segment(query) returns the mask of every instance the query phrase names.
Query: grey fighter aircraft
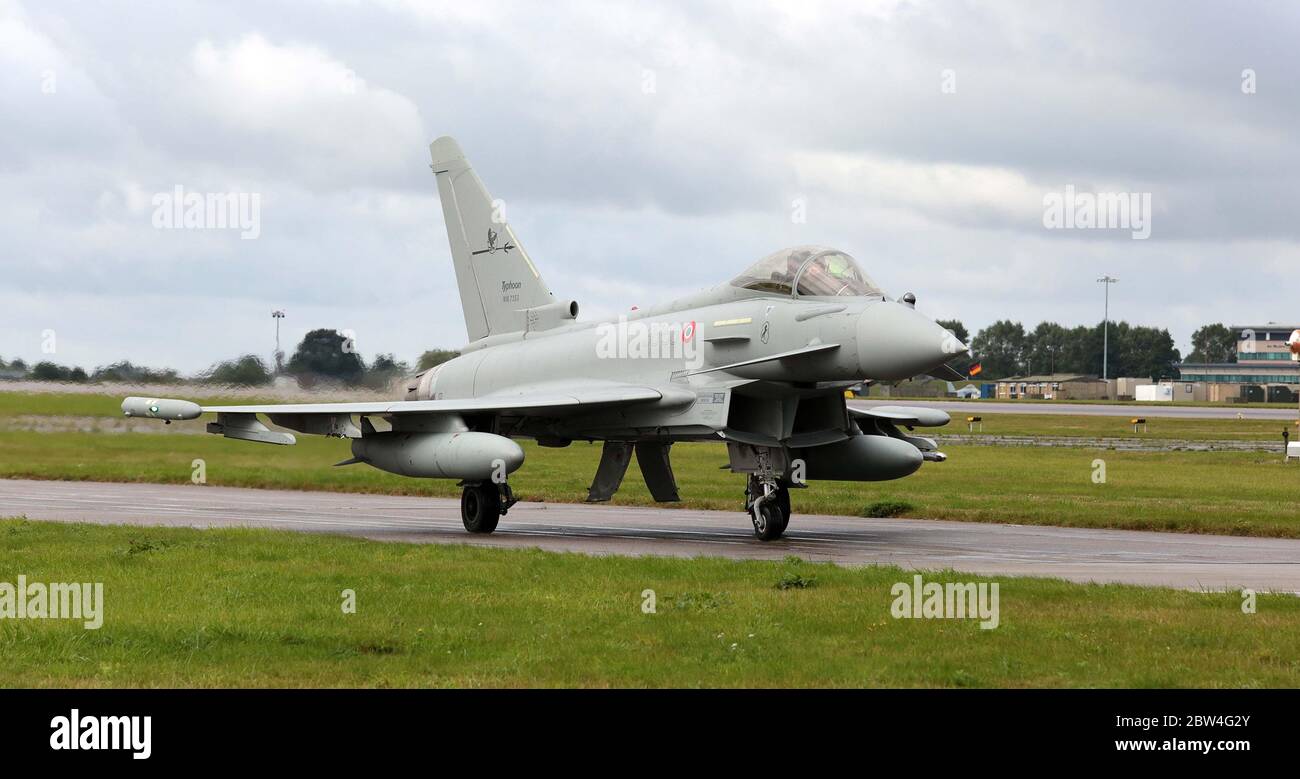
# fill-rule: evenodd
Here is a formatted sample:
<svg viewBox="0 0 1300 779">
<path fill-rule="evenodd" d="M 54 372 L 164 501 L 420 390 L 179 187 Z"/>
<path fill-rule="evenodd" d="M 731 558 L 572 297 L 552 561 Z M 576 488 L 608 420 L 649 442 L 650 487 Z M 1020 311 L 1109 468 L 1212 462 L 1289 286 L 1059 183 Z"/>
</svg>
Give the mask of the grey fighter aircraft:
<svg viewBox="0 0 1300 779">
<path fill-rule="evenodd" d="M 544 448 L 601 440 L 604 449 L 586 499 L 606 502 L 617 492 L 634 453 L 655 501 L 679 500 L 669 454 L 675 442 L 710 441 L 726 443 L 730 471 L 747 475 L 745 506 L 759 540 L 780 538 L 791 517 L 790 491 L 818 480 L 882 481 L 906 477 L 927 461 L 944 461 L 933 440 L 912 433 L 913 428 L 942 426 L 950 420 L 943 411 L 904 407 L 850 408 L 844 390 L 859 383 L 952 373 L 946 364 L 968 351 L 952 334 L 915 310 L 915 296 L 892 299 L 844 251 L 814 246 L 783 249 L 760 260 L 730 281 L 700 293 L 603 322 L 578 322 L 579 302 L 556 297 L 455 141 L 446 136 L 431 143 L 431 154 L 469 339 L 460 356 L 409 379 L 404 399 L 386 402 L 205 406 L 182 400 L 129 397 L 121 405 L 126 416 L 181 421 L 215 413 L 206 430 L 232 439 L 289 445 L 297 440 L 291 433 L 270 429 L 260 418 L 297 432 L 350 439 L 352 458 L 339 465 L 358 463 L 409 477 L 456 479 L 463 488 L 461 508 L 464 525 L 471 533 L 491 533 L 515 500 L 507 478 L 524 464 L 524 452 L 514 439 L 531 438 Z"/>
</svg>

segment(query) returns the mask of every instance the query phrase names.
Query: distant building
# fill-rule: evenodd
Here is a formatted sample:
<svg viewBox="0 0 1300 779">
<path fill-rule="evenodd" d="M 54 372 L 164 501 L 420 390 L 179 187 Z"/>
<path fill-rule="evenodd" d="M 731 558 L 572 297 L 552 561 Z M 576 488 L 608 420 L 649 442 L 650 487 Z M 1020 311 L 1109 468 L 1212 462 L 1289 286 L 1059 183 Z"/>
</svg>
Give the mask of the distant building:
<svg viewBox="0 0 1300 779">
<path fill-rule="evenodd" d="M 1122 377 L 1114 380 L 1115 388 L 1115 399 L 1120 400 L 1133 400 L 1137 399 L 1140 387 L 1148 386 L 1154 384 L 1153 380 L 1149 377 L 1141 378 L 1128 378 Z"/>
<path fill-rule="evenodd" d="M 1232 327 L 1239 335 L 1236 363 L 1184 363 L 1179 366 L 1181 381 L 1190 383 L 1267 386 L 1272 385 L 1290 385 L 1293 390 L 1300 384 L 1300 363 L 1293 361 L 1288 341 L 1293 332 L 1300 329 L 1300 325 L 1270 324 Z"/>
<path fill-rule="evenodd" d="M 1007 378 L 997 381 L 996 397 L 1000 400 L 1089 400 L 1110 398 L 1111 383 L 1094 376 L 1066 374 L 1053 374 Z"/>
</svg>

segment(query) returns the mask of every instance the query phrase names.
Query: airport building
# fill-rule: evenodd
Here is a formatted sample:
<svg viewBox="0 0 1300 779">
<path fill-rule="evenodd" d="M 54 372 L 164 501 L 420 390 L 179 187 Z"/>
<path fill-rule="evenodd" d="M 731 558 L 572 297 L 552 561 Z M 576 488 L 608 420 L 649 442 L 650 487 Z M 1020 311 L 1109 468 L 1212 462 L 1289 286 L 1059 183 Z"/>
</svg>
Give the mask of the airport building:
<svg viewBox="0 0 1300 779">
<path fill-rule="evenodd" d="M 1300 329 L 1300 325 L 1267 324 L 1262 325 L 1232 326 L 1239 335 L 1236 363 L 1184 363 L 1179 366 L 1181 384 L 1193 387 L 1195 391 L 1204 388 L 1205 399 L 1214 400 L 1236 399 L 1257 401 L 1264 400 L 1292 402 L 1296 392 L 1300 390 L 1300 362 L 1294 361 L 1289 343 L 1292 333 Z"/>
<path fill-rule="evenodd" d="M 1094 376 L 1066 374 L 1051 374 L 1005 378 L 998 381 L 996 387 L 996 397 L 1000 400 L 1090 400 L 1107 399 L 1111 397 L 1110 389 L 1111 383 Z"/>
</svg>

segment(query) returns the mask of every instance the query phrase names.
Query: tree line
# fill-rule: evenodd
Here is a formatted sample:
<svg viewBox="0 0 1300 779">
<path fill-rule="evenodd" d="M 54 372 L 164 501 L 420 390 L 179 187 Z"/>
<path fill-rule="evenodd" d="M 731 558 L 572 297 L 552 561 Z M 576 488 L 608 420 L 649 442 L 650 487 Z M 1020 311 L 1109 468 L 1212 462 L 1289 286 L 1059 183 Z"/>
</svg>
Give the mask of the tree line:
<svg viewBox="0 0 1300 779">
<path fill-rule="evenodd" d="M 305 387 L 328 383 L 384 389 L 396 380 L 442 363 L 459 355 L 458 351 L 435 349 L 423 352 L 413 369 L 408 362 L 397 360 L 393 354 L 379 354 L 368 364 L 344 335 L 332 329 L 324 328 L 309 331 L 298 345 L 283 372 Z M 276 379 L 275 371 L 259 356 L 246 354 L 236 358 L 217 362 L 198 374 L 187 377 L 170 368 L 154 369 L 122 361 L 88 371 L 82 368 L 44 361 L 29 365 L 19 358 L 9 362 L 0 357 L 0 378 L 79 383 L 121 382 L 127 383 L 171 384 L 193 382 L 227 386 L 267 386 Z"/>
<path fill-rule="evenodd" d="M 982 369 L 978 379 L 994 380 L 1016 376 L 1052 374 L 1101 375 L 1103 371 L 1104 325 L 1066 327 L 1053 322 L 1043 322 L 1028 331 L 1022 323 L 1005 320 L 998 321 L 981 330 L 969 341 L 967 329 L 958 321 L 939 321 L 970 347 Z M 1150 377 L 1155 380 L 1177 378 L 1181 357 L 1168 330 L 1117 321 L 1109 324 L 1109 377 Z"/>
</svg>

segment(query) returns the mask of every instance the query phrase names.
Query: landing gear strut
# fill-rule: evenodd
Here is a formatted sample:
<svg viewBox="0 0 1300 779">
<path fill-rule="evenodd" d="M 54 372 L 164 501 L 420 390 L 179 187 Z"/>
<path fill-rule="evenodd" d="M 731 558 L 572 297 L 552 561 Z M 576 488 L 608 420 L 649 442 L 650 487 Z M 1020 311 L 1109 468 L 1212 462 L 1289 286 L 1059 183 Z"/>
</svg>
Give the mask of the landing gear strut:
<svg viewBox="0 0 1300 779">
<path fill-rule="evenodd" d="M 462 522 L 468 532 L 478 534 L 489 534 L 495 530 L 500 519 L 516 501 L 508 485 L 504 483 L 482 482 L 482 483 L 464 483 L 461 501 Z"/>
<path fill-rule="evenodd" d="M 746 510 L 750 515 L 756 537 L 764 541 L 774 540 L 781 537 L 788 526 L 791 512 L 788 486 L 775 480 L 765 480 L 756 474 L 749 477 L 746 492 Z"/>
</svg>

